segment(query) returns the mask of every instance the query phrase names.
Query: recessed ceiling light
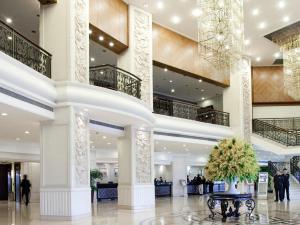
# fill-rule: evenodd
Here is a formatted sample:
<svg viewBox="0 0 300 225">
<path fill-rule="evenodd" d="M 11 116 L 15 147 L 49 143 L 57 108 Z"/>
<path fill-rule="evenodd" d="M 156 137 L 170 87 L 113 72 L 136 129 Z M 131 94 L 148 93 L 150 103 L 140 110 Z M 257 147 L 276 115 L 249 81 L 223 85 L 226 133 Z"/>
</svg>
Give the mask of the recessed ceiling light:
<svg viewBox="0 0 300 225">
<path fill-rule="evenodd" d="M 164 72 L 167 72 L 169 70 L 166 68 L 164 68 Z"/>
<path fill-rule="evenodd" d="M 280 8 L 284 8 L 286 5 L 284 0 L 282 0 L 278 2 L 278 7 Z"/>
<path fill-rule="evenodd" d="M 266 22 L 261 22 L 260 24 L 259 22 L 258 28 L 263 29 L 266 27 Z"/>
<path fill-rule="evenodd" d="M 175 91 L 175 89 L 171 89 L 171 93 L 174 93 Z"/>
<path fill-rule="evenodd" d="M 1 113 L 1 116 L 7 116 L 9 114 L 5 113 Z"/>
<path fill-rule="evenodd" d="M 109 143 L 108 141 L 107 145 L 111 145 L 110 141 Z"/>
<path fill-rule="evenodd" d="M 109 46 L 112 47 L 114 46 L 114 44 L 111 40 L 111 42 L 109 42 Z"/>
<path fill-rule="evenodd" d="M 289 22 L 290 20 L 289 16 L 284 16 L 286 17 L 283 17 L 282 21 L 285 22 Z"/>
<path fill-rule="evenodd" d="M 105 40 L 104 39 L 104 38 L 101 34 L 99 37 L 100 42 L 101 41 Z"/>
<path fill-rule="evenodd" d="M 247 47 L 250 43 L 250 40 L 249 39 L 246 39 L 245 38 L 244 43 Z"/>
<path fill-rule="evenodd" d="M 183 144 L 183 147 L 186 147 L 186 144 Z"/>
<path fill-rule="evenodd" d="M 103 140 L 104 139 L 108 138 L 106 136 L 102 136 Z"/>
<path fill-rule="evenodd" d="M 7 36 L 8 40 L 12 40 L 12 36 L 8 36 L 8 38 Z"/>
<path fill-rule="evenodd" d="M 259 9 L 256 8 L 252 10 L 252 15 L 255 16 L 259 14 Z"/>
<path fill-rule="evenodd" d="M 10 18 L 6 18 L 6 23 L 10 24 L 11 22 L 12 24 L 12 19 Z"/>
<path fill-rule="evenodd" d="M 201 92 L 204 92 L 204 89 L 201 89 Z"/>
<path fill-rule="evenodd" d="M 202 15 L 202 11 L 198 8 L 196 8 L 192 10 L 192 14 L 194 17 L 198 17 Z"/>
<path fill-rule="evenodd" d="M 20 141 L 21 139 L 20 138 L 16 138 L 16 141 Z"/>
<path fill-rule="evenodd" d="M 197 81 L 200 83 L 203 81 L 200 79 Z"/>
<path fill-rule="evenodd" d="M 174 81 L 171 80 L 168 82 L 172 83 Z"/>
<path fill-rule="evenodd" d="M 23 132 L 26 134 L 30 134 L 30 132 L 28 131 Z"/>
<path fill-rule="evenodd" d="M 205 100 L 205 97 L 200 98 L 203 100 Z"/>
<path fill-rule="evenodd" d="M 101 70 L 100 73 L 102 75 L 105 73 Z"/>
<path fill-rule="evenodd" d="M 168 149 L 166 148 L 168 147 L 163 147 L 164 150 Z"/>
<path fill-rule="evenodd" d="M 156 5 L 158 9 L 163 9 L 164 7 L 164 3 L 162 1 L 158 1 Z"/>
<path fill-rule="evenodd" d="M 258 62 L 261 61 L 261 57 L 256 57 L 256 61 Z"/>
<path fill-rule="evenodd" d="M 92 30 L 89 30 L 89 34 L 92 34 Z"/>
<path fill-rule="evenodd" d="M 280 53 L 278 52 L 277 51 L 274 55 L 275 58 L 279 58 L 280 57 Z"/>
<path fill-rule="evenodd" d="M 172 17 L 171 20 L 173 24 L 177 24 L 181 22 L 181 18 L 180 17 L 175 15 L 175 16 Z"/>
<path fill-rule="evenodd" d="M 89 59 L 93 62 L 95 61 L 95 58 L 94 59 L 93 57 Z"/>
</svg>

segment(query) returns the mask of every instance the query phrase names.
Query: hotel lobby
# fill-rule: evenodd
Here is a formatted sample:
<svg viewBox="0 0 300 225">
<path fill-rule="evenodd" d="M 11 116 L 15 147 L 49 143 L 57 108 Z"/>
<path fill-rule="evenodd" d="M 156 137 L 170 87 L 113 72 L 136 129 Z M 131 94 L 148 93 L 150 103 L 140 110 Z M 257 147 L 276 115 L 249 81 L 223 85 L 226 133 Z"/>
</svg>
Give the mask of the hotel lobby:
<svg viewBox="0 0 300 225">
<path fill-rule="evenodd" d="M 48 0 L 0 0 L 0 225 L 103 224 L 169 225 L 174 224 L 300 224 L 300 131 L 300 17 L 299 0 Z"/>
</svg>

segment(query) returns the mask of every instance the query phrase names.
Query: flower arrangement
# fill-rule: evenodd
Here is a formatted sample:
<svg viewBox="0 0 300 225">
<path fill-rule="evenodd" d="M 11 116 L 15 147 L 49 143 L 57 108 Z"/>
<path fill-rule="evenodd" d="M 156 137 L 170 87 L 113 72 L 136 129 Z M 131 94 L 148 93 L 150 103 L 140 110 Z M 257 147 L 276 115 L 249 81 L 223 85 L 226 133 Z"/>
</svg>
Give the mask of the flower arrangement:
<svg viewBox="0 0 300 225">
<path fill-rule="evenodd" d="M 214 148 L 211 153 L 207 164 L 205 168 L 205 176 L 207 180 L 213 181 L 220 180 L 224 180 L 229 182 L 233 182 L 238 178 L 241 182 L 246 180 L 251 181 L 255 180 L 257 176 L 259 171 L 259 167 L 257 162 L 256 155 L 251 145 L 247 143 L 240 139 L 232 138 L 228 138 L 220 141 Z"/>
</svg>

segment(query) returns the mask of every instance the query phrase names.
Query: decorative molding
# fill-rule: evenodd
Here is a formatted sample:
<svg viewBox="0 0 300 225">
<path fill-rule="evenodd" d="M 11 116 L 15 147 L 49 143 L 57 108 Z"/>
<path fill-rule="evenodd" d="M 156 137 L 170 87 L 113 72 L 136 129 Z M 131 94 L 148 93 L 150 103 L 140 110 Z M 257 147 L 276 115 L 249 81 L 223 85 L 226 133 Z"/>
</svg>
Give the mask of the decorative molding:
<svg viewBox="0 0 300 225">
<path fill-rule="evenodd" d="M 88 53 L 89 45 L 89 29 L 88 20 L 89 22 L 88 13 L 88 0 L 75 0 L 75 80 L 82 83 L 88 83 L 89 81 L 89 67 L 88 57 L 89 51 Z"/>
<path fill-rule="evenodd" d="M 134 7 L 130 16 L 133 18 L 133 33 L 132 33 L 134 41 L 133 40 L 134 56 L 134 74 L 138 76 L 142 80 L 141 89 L 141 96 L 142 100 L 146 102 L 148 105 L 152 106 L 152 46 L 152 40 L 151 36 L 152 30 L 152 20 L 151 15 L 144 12 Z"/>
<path fill-rule="evenodd" d="M 151 131 L 147 131 L 137 130 L 136 133 L 136 183 L 141 184 L 147 184 L 151 183 L 152 175 L 152 171 L 151 173 L 152 167 L 151 163 L 152 161 L 151 147 L 152 143 L 152 133 Z"/>
<path fill-rule="evenodd" d="M 74 142 L 75 146 L 74 155 L 75 159 L 74 163 L 75 175 L 75 184 L 79 186 L 83 185 L 84 186 L 88 186 L 89 184 L 89 137 L 89 126 L 88 128 L 89 121 L 84 115 L 75 113 L 75 125 L 74 130 L 75 134 L 75 138 Z"/>
</svg>

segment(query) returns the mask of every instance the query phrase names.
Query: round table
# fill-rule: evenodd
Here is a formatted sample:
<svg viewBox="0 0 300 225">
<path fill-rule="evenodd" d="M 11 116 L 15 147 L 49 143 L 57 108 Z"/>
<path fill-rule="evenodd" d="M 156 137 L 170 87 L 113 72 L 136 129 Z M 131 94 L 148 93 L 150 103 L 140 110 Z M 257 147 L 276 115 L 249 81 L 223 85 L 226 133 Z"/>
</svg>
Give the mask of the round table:
<svg viewBox="0 0 300 225">
<path fill-rule="evenodd" d="M 246 208 L 246 213 L 244 213 L 249 220 L 254 220 L 254 215 L 253 217 L 252 213 L 255 207 L 255 202 L 252 197 L 252 194 L 238 194 L 220 193 L 210 194 L 207 204 L 209 208 L 211 213 L 209 217 L 213 219 L 218 214 L 222 215 L 222 222 L 226 222 L 227 218 L 230 217 L 235 217 L 237 218 L 241 216 L 240 209 L 243 206 L 247 207 Z M 217 205 L 220 205 L 220 211 L 217 211 L 216 208 Z"/>
</svg>

